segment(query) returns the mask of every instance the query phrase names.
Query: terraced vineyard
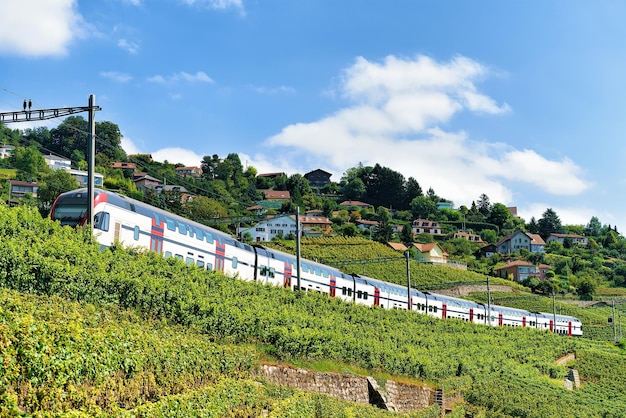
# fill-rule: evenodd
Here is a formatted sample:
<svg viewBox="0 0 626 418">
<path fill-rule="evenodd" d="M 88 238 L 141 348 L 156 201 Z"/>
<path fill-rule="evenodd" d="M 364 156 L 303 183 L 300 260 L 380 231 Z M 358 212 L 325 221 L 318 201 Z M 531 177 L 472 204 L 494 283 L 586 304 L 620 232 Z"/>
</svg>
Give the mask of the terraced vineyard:
<svg viewBox="0 0 626 418">
<path fill-rule="evenodd" d="M 362 238 L 356 237 L 332 237 L 328 238 L 303 238 L 301 244 L 301 254 L 303 258 L 309 259 L 334 266 L 349 274 L 360 274 L 390 282 L 405 285 L 407 281 L 405 255 L 385 245 Z M 452 284 L 476 284 L 485 285 L 487 279 L 484 275 L 459 269 L 422 263 L 411 259 L 410 264 L 411 283 L 413 287 L 420 289 L 434 289 L 448 287 Z M 295 241 L 282 241 L 263 243 L 268 247 L 295 254 Z M 522 288 L 509 281 L 491 277 L 491 284 L 503 284 Z"/>
<path fill-rule="evenodd" d="M 193 414 L 208 416 L 390 416 L 383 411 L 282 388 L 251 380 L 248 374 L 256 358 L 262 357 L 284 362 L 313 363 L 320 360 L 367 370 L 368 375 L 382 374 L 423 381 L 464 395 L 465 402 L 456 406 L 452 416 L 513 417 L 622 417 L 626 403 L 626 357 L 622 348 L 605 342 L 567 338 L 534 329 L 488 327 L 455 320 L 439 320 L 412 312 L 388 310 L 349 304 L 322 294 L 297 292 L 244 282 L 148 252 L 118 248 L 101 251 L 87 231 L 75 231 L 41 219 L 37 212 L 24 208 L 9 209 L 0 207 L 0 288 L 7 289 L 0 293 L 0 322 L 2 357 L 0 372 L 0 415 L 76 416 L 186 416 Z M 568 352 L 577 355 L 572 365 L 580 370 L 583 386 L 571 392 L 561 384 L 569 368 L 555 361 Z M 410 416 L 433 416 L 434 409 Z"/>
</svg>

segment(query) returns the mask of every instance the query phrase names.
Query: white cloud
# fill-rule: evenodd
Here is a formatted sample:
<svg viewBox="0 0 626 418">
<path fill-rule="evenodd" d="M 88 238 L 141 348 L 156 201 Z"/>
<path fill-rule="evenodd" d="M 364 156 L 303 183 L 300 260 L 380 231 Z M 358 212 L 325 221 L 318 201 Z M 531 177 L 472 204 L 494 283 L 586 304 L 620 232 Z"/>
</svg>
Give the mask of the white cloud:
<svg viewBox="0 0 626 418">
<path fill-rule="evenodd" d="M 122 135 L 121 140 L 121 146 L 128 155 L 137 154 L 143 153 L 139 150 L 139 149 L 131 139 L 127 137 Z"/>
<path fill-rule="evenodd" d="M 190 150 L 177 147 L 170 147 L 151 152 L 152 158 L 156 161 L 162 162 L 167 161 L 172 164 L 181 163 L 187 166 L 199 166 L 201 162 L 203 157 Z"/>
<path fill-rule="evenodd" d="M 148 78 L 147 81 L 158 84 L 175 84 L 181 81 L 185 81 L 191 83 L 207 83 L 211 84 L 215 81 L 205 73 L 201 71 L 199 71 L 194 74 L 189 73 L 181 71 L 182 72 L 175 73 L 169 76 L 157 75 Z"/>
<path fill-rule="evenodd" d="M 120 39 L 118 42 L 118 46 L 123 49 L 132 54 L 136 54 L 139 50 L 139 46 L 137 43 L 129 41 L 125 39 Z"/>
<path fill-rule="evenodd" d="M 535 202 L 519 207 L 518 205 L 518 215 L 527 222 L 529 222 L 533 216 L 537 222 L 543 215 L 548 208 L 552 209 L 560 219 L 562 225 L 587 225 L 593 216 L 597 216 L 602 223 L 607 223 L 598 212 L 597 208 L 581 207 L 555 206 L 540 202 Z M 606 217 L 610 217 L 611 216 L 605 213 Z"/>
<path fill-rule="evenodd" d="M 121 83 L 125 83 L 130 81 L 134 78 L 132 76 L 126 73 L 113 71 L 108 71 L 104 72 L 101 72 L 100 75 L 101 77 L 117 82 Z"/>
<path fill-rule="evenodd" d="M 233 9 L 238 10 L 240 14 L 244 15 L 245 11 L 242 0 L 181 0 L 186 4 L 191 6 L 195 5 L 210 8 L 208 9 L 222 10 Z"/>
<path fill-rule="evenodd" d="M 67 53 L 68 45 L 76 38 L 84 35 L 85 28 L 89 28 L 76 9 L 77 0 L 3 0 L 0 15 L 0 52 L 29 56 L 63 55 Z"/>
<path fill-rule="evenodd" d="M 274 87 L 256 86 L 250 86 L 256 93 L 266 95 L 289 94 L 295 93 L 295 89 L 291 87 L 285 86 Z"/>
<path fill-rule="evenodd" d="M 473 141 L 463 132 L 446 132 L 440 126 L 447 123 L 459 112 L 476 112 L 498 115 L 511 110 L 507 104 L 500 104 L 478 90 L 476 83 L 492 75 L 488 68 L 468 58 L 456 57 L 448 62 L 437 62 L 427 57 L 419 56 L 412 60 L 389 56 L 380 63 L 371 62 L 361 57 L 350 67 L 344 71 L 339 93 L 349 101 L 349 105 L 331 115 L 316 121 L 289 125 L 267 140 L 268 145 L 286 148 L 292 161 L 298 161 L 298 172 L 308 172 L 322 161 L 340 177 L 349 168 L 361 163 L 365 165 L 381 164 L 401 173 L 407 178 L 415 177 L 425 191 L 431 186 L 438 195 L 451 199 L 458 205 L 469 204 L 483 193 L 487 193 L 493 202 L 511 203 L 513 195 L 509 182 L 523 183 L 555 195 L 572 195 L 580 193 L 592 186 L 581 177 L 581 169 L 567 158 L 557 161 L 541 156 L 532 150 L 514 150 L 504 144 Z"/>
</svg>

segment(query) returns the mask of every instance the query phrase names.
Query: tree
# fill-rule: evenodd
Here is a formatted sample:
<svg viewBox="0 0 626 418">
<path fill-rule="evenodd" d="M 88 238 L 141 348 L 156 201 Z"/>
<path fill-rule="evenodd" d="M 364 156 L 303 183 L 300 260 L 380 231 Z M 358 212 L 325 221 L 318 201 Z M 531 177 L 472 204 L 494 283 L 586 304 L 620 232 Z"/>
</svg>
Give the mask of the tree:
<svg viewBox="0 0 626 418">
<path fill-rule="evenodd" d="M 366 192 L 366 188 L 364 182 L 359 178 L 355 178 L 348 182 L 343 188 L 343 193 L 348 200 L 360 200 L 365 196 Z"/>
<path fill-rule="evenodd" d="M 219 156 L 216 153 L 211 156 L 204 156 L 201 162 L 201 168 L 203 172 L 203 177 L 208 180 L 214 179 L 216 175 L 216 170 L 220 160 Z"/>
<path fill-rule="evenodd" d="M 542 238 L 546 239 L 552 233 L 561 233 L 563 228 L 562 227 L 561 222 L 558 216 L 554 210 L 548 207 L 538 222 L 538 232 Z"/>
<path fill-rule="evenodd" d="M 602 231 L 602 226 L 599 220 L 596 216 L 593 216 L 590 220 L 585 229 L 585 231 L 588 236 L 597 237 L 601 235 Z"/>
<path fill-rule="evenodd" d="M 437 212 L 437 206 L 435 202 L 427 196 L 418 196 L 412 200 L 410 205 L 412 214 L 416 218 L 427 218 Z"/>
<path fill-rule="evenodd" d="M 596 285 L 593 280 L 589 277 L 584 277 L 579 283 L 577 287 L 577 292 L 581 300 L 592 300 L 596 289 Z"/>
<path fill-rule="evenodd" d="M 531 217 L 530 221 L 526 226 L 527 232 L 534 234 L 540 233 L 539 232 L 539 227 L 537 223 L 535 216 Z"/>
<path fill-rule="evenodd" d="M 40 211 L 43 217 L 47 216 L 53 203 L 60 194 L 78 188 L 78 183 L 75 177 L 74 177 L 67 171 L 59 169 L 60 170 L 51 170 L 44 174 L 39 182 L 38 197 L 40 201 Z"/>
<path fill-rule="evenodd" d="M 201 222 L 205 222 L 210 219 L 226 217 L 228 213 L 227 209 L 219 202 L 217 200 L 209 198 L 205 196 L 199 196 L 185 204 L 185 208 L 190 218 Z"/>
<path fill-rule="evenodd" d="M 506 206 L 501 203 L 495 203 L 492 207 L 487 218 L 488 222 L 489 222 L 498 226 L 501 231 L 504 227 L 508 221 L 512 218 L 512 216 L 509 210 Z"/>
<path fill-rule="evenodd" d="M 400 238 L 401 242 L 405 244 L 410 244 L 414 242 L 414 238 L 411 226 L 410 224 L 406 224 L 408 225 L 403 225 L 403 227 L 401 231 Z"/>
<path fill-rule="evenodd" d="M 419 184 L 415 178 L 409 177 L 406 183 L 406 204 L 409 208 L 410 203 L 415 197 L 422 196 L 423 192 Z"/>
<path fill-rule="evenodd" d="M 383 243 L 389 242 L 393 235 L 393 231 L 392 227 L 390 223 L 390 217 L 389 212 L 384 206 L 379 206 L 377 210 L 378 220 L 379 223 L 373 236 L 376 241 Z"/>
<path fill-rule="evenodd" d="M 36 181 L 41 173 L 42 173 L 48 169 L 44 158 L 35 146 L 30 146 L 25 148 L 21 147 L 16 147 L 12 152 L 9 158 L 10 165 L 18 170 L 18 179 L 28 181 Z"/>
<path fill-rule="evenodd" d="M 477 202 L 476 203 L 477 209 L 484 217 L 488 216 L 491 211 L 491 206 L 489 197 L 485 194 L 483 194 L 485 193 L 481 194 Z"/>
</svg>

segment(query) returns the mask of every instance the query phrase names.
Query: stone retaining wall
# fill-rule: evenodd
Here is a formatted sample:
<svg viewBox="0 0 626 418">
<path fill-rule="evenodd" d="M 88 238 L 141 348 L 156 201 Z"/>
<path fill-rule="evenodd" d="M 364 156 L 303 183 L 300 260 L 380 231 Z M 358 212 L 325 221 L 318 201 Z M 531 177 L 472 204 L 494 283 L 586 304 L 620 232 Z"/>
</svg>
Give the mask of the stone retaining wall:
<svg viewBox="0 0 626 418">
<path fill-rule="evenodd" d="M 380 408 L 398 412 L 410 412 L 424 409 L 435 403 L 435 389 L 431 387 L 408 384 L 389 380 L 385 381 L 383 388 L 371 377 L 366 377 L 348 374 L 318 372 L 286 366 L 270 365 L 261 365 L 256 374 L 265 378 L 272 383 L 291 387 L 307 391 L 325 394 L 344 400 L 367 405 L 374 405 Z"/>
</svg>

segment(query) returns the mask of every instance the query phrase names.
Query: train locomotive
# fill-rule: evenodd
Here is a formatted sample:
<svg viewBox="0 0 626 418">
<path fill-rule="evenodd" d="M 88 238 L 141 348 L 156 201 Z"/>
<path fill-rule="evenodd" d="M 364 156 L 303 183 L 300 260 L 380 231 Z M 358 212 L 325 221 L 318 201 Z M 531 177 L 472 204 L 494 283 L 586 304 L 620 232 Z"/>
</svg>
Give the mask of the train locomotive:
<svg viewBox="0 0 626 418">
<path fill-rule="evenodd" d="M 221 271 L 226 274 L 243 280 L 297 289 L 297 261 L 296 256 L 270 248 L 244 243 L 223 232 L 114 192 L 96 189 L 94 193 L 94 236 L 104 248 L 118 242 L 125 246 L 142 247 L 169 257 L 174 257 L 206 269 Z M 483 325 L 537 328 L 569 336 L 582 336 L 582 324 L 576 317 L 529 311 L 493 305 L 489 306 L 463 299 L 410 289 L 410 296 L 406 287 L 362 275 L 349 275 L 336 268 L 306 259 L 300 259 L 300 286 L 302 290 L 321 292 L 348 302 L 391 309 L 404 309 L 443 319 L 454 318 Z M 75 226 L 86 224 L 88 191 L 83 188 L 60 194 L 51 208 L 51 218 L 65 225 Z"/>
</svg>

